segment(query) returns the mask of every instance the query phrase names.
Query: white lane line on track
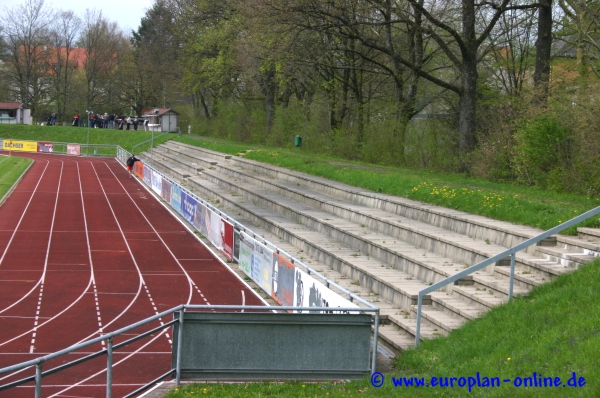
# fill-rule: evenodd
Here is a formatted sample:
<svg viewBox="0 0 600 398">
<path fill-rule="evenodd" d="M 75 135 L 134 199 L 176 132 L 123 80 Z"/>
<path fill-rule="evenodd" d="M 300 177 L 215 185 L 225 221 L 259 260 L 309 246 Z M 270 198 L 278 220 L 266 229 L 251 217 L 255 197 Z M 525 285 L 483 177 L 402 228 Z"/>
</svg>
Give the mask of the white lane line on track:
<svg viewBox="0 0 600 398">
<path fill-rule="evenodd" d="M 52 217 L 46 251 L 43 271 L 40 282 L 40 288 L 35 318 L 34 320 L 32 336 L 30 344 L 30 353 L 33 353 L 35 349 L 35 342 L 39 320 L 40 311 L 43 299 L 43 295 L 46 272 L 48 267 L 49 254 L 52 243 L 52 239 L 55 222 L 61 183 L 64 169 L 64 162 L 61 161 L 61 168 L 56 191 L 56 195 Z M 48 320 L 43 323 L 49 322 Z"/>
<path fill-rule="evenodd" d="M 124 242 L 130 257 L 137 272 L 139 281 L 137 291 L 126 307 L 115 317 L 104 325 L 104 330 L 123 316 L 133 305 L 141 294 L 141 289 L 145 286 L 145 282 L 133 253 L 126 239 L 120 223 L 117 218 L 113 208 L 109 200 L 101 180 L 94 165 L 90 160 L 88 162 L 94 173 L 101 189 L 105 200 L 118 227 L 120 235 Z M 74 344 L 78 344 L 96 335 L 96 331 L 81 340 Z M 83 198 L 83 192 L 82 194 L 82 200 Z"/>
<path fill-rule="evenodd" d="M 90 278 L 86 287 L 79 296 L 65 308 L 39 325 L 37 328 L 26 332 L 7 341 L 0 343 L 0 347 L 15 340 L 33 331 L 33 343 L 38 329 L 66 312 L 82 299 L 88 291 L 91 285 L 95 282 L 92 268 L 90 268 Z M 7 374 L 6 376 L 0 378 L 2 380 L 13 376 L 26 370 L 22 368 L 22 370 Z M 48 247 L 46 261 L 44 267 L 44 273 L 42 277 L 45 275 L 47 267 L 47 261 L 49 250 L 49 245 Z M 78 174 L 81 189 L 81 177 L 79 171 L 79 166 L 78 162 L 76 162 Z M 65 163 L 61 161 L 61 180 L 62 178 L 62 167 Z M 84 220 L 86 222 L 84 207 L 82 209 Z M 90 267 L 92 267 L 91 258 L 91 254 L 89 254 L 90 263 Z M 89 238 L 87 242 L 88 246 L 88 254 L 89 252 Z M 53 217 L 52 226 L 54 225 L 54 215 Z M 34 349 L 32 344 L 30 352 Z M 51 228 L 50 239 L 52 235 L 52 230 Z M 58 189 L 57 191 L 57 202 L 58 200 Z M 86 233 L 87 231 L 87 222 L 86 224 Z M 60 180 L 59 182 L 59 188 L 60 186 Z"/>
<path fill-rule="evenodd" d="M 172 351 L 146 351 L 142 352 L 128 351 L 124 351 L 120 349 L 112 352 L 114 356 L 119 356 L 128 355 L 134 353 L 138 355 L 158 355 L 156 354 L 165 355 L 172 355 Z M 5 352 L 0 354 L 0 356 L 17 356 L 15 355 L 31 356 L 31 354 L 22 352 Z M 67 354 L 69 355 L 84 356 L 98 353 L 96 351 L 92 352 L 84 351 L 78 351 Z M 40 352 L 35 353 L 38 355 L 47 355 L 55 353 L 53 352 Z M 122 334 L 125 335 L 138 336 L 138 334 Z"/>
<path fill-rule="evenodd" d="M 187 271 L 180 262 L 175 255 L 164 241 L 160 234 L 154 227 L 150 221 L 139 207 L 135 201 L 128 192 L 120 181 L 118 182 L 122 187 L 131 200 L 133 204 L 137 207 L 140 213 L 151 227 L 156 235 L 161 241 L 167 250 L 185 275 L 188 280 L 188 284 L 193 287 L 203 300 L 207 305 L 211 305 L 210 303 L 203 294 L 201 290 L 198 286 L 192 279 Z M 190 303 L 192 298 L 191 295 L 194 291 L 190 288 L 190 295 L 186 304 Z M 116 177 L 113 170 L 105 163 L 111 172 Z M 153 197 L 154 195 L 149 190 L 148 191 Z M 215 311 L 213 308 L 211 311 Z M 159 200 L 158 202 L 162 204 Z M 145 187 L 144 185 L 141 186 Z"/>
<path fill-rule="evenodd" d="M 165 334 L 166 330 L 164 330 L 159 333 L 153 338 L 137 350 L 128 355 L 124 358 L 113 363 L 113 369 L 133 356 L 139 353 L 146 347 L 151 344 L 164 334 Z M 58 396 L 62 396 L 61 394 L 73 388 L 81 385 L 87 381 L 92 379 L 97 376 L 106 374 L 106 368 L 104 368 L 92 375 L 50 396 L 49 398 L 57 397 Z"/>
<path fill-rule="evenodd" d="M 143 211 L 139 207 L 134 199 L 132 198 L 130 193 L 125 188 L 122 183 L 117 177 L 114 172 L 109 165 L 105 162 L 106 167 L 113 175 L 117 181 L 121 186 L 123 190 L 130 199 L 133 205 L 137 208 L 139 212 L 146 221 L 151 228 L 156 237 L 161 241 L 164 247 L 169 253 L 172 257 L 187 279 L 189 288 L 189 295 L 186 304 L 190 303 L 192 298 L 193 290 L 192 286 L 199 292 L 201 293 L 200 290 L 194 282 L 188 273 L 168 246 L 160 234 L 151 222 L 146 216 Z"/>
<path fill-rule="evenodd" d="M 19 220 L 13 231 L 11 236 L 0 259 L 0 267 L 10 247 L 15 236 L 19 230 L 19 228 L 24 218 L 35 195 L 38 191 L 37 190 L 47 170 L 50 163 L 49 161 L 46 161 L 46 165 L 43 170 L 37 183 L 33 190 L 31 195 L 26 206 L 23 211 Z M 15 302 L 4 309 L 0 310 L 0 314 L 4 312 L 13 307 L 22 301 L 27 297 L 39 286 L 40 278 L 37 284 L 28 292 L 20 299 Z"/>
<path fill-rule="evenodd" d="M 239 275 L 224 261 L 216 254 L 210 246 L 196 235 L 194 230 L 186 222 L 182 220 L 172 207 L 166 203 L 147 186 L 140 180 L 138 183 L 151 195 L 155 197 L 156 201 L 167 211 L 171 214 L 176 221 L 193 237 L 209 252 L 214 255 L 215 259 L 237 279 L 242 285 L 246 286 L 247 290 L 266 306 L 268 307 L 271 305 L 258 293 Z M 189 273 L 193 273 L 198 271 L 186 271 Z"/>
</svg>

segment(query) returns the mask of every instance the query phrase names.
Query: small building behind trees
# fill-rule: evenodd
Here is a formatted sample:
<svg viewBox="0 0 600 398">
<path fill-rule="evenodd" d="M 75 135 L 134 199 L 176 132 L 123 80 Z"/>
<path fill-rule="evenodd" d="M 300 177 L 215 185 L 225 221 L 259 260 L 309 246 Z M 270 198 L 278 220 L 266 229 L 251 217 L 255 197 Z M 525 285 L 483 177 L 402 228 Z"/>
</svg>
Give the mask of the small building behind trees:
<svg viewBox="0 0 600 398">
<path fill-rule="evenodd" d="M 30 113 L 30 109 L 23 108 L 23 104 L 19 102 L 0 102 L 0 124 L 31 124 L 32 122 Z"/>
<path fill-rule="evenodd" d="M 173 132 L 177 131 L 178 126 L 177 119 L 178 113 L 172 109 L 166 108 L 153 108 L 152 110 L 145 112 L 142 116 L 148 119 L 148 131 L 167 132 Z"/>
</svg>

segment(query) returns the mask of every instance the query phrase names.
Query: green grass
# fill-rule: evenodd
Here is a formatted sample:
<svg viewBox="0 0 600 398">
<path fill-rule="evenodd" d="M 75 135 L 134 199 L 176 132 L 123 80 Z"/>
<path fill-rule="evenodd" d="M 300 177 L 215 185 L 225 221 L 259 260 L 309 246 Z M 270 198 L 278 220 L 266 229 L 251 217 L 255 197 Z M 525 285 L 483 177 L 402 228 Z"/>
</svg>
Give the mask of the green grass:
<svg viewBox="0 0 600 398">
<path fill-rule="evenodd" d="M 502 383 L 500 388 L 473 388 L 473 397 L 600 397 L 600 308 L 597 304 L 600 300 L 600 259 L 576 272 L 562 276 L 553 282 L 535 289 L 529 296 L 515 299 L 509 304 L 494 309 L 484 316 L 452 332 L 449 336 L 423 342 L 419 349 L 406 351 L 399 356 L 395 370 L 385 375 L 386 381 L 380 389 L 373 388 L 368 379 L 341 383 L 326 382 L 316 383 L 297 382 L 275 383 L 204 384 L 185 386 L 165 396 L 169 398 L 201 396 L 222 397 L 244 396 L 253 397 L 345 397 L 349 396 L 370 397 L 400 396 L 427 397 L 435 396 L 458 397 L 470 395 L 467 388 L 393 387 L 392 377 L 473 377 L 479 372 L 482 377 L 498 377 L 502 380 L 529 377 L 535 372 L 546 377 L 560 377 L 565 383 L 575 371 L 578 377 L 585 377 L 586 385 L 580 388 L 562 387 L 531 388 L 515 387 L 508 383 Z"/>
<path fill-rule="evenodd" d="M 32 162 L 31 159 L 12 156 L 0 156 L 0 200 L 4 197 L 18 179 Z"/>
<path fill-rule="evenodd" d="M 6 125 L 0 125 L 0 138 L 9 139 L 15 139 L 86 144 L 88 139 L 88 129 L 83 127 L 78 128 L 69 126 L 50 126 Z M 144 141 L 151 139 L 153 133 L 140 130 L 136 131 L 132 130 L 128 131 L 111 129 L 93 129 L 89 129 L 89 144 L 118 145 L 131 152 L 132 147 Z M 155 139 L 155 146 L 167 140 L 172 138 L 174 133 Z M 147 149 L 149 145 L 135 150 L 138 152 Z M 154 133 L 155 136 L 161 133 Z"/>
<path fill-rule="evenodd" d="M 539 228 L 546 230 L 600 205 L 600 198 L 553 192 L 529 187 L 497 183 L 452 174 L 434 173 L 429 171 L 377 166 L 309 153 L 296 149 L 290 149 L 259 147 L 200 137 L 195 138 L 183 136 L 175 140 L 230 154 L 236 154 L 252 149 L 243 157 L 342 182 L 376 192 L 399 196 L 501 220 Z M 600 223 L 596 217 L 578 226 L 599 227 Z M 564 234 L 576 235 L 576 226 L 563 231 Z"/>
</svg>

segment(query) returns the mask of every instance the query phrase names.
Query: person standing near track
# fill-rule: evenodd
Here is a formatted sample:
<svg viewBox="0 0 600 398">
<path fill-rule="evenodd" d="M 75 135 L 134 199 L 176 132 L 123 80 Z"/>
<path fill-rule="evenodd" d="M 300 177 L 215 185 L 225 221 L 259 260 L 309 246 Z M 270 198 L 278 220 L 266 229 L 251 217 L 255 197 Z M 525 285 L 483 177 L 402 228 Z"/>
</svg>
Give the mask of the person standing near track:
<svg viewBox="0 0 600 398">
<path fill-rule="evenodd" d="M 134 154 L 132 153 L 130 157 L 129 157 L 126 162 L 128 172 L 129 170 L 130 178 L 132 178 L 132 170 L 136 161 L 140 161 L 140 159 L 136 158 Z"/>
</svg>

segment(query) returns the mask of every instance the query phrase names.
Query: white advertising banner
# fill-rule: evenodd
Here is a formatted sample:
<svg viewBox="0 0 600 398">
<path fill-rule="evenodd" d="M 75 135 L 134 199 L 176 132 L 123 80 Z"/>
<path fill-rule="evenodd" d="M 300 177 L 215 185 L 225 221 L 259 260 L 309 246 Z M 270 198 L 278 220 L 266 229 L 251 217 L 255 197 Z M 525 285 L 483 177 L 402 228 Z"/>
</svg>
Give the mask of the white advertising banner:
<svg viewBox="0 0 600 398">
<path fill-rule="evenodd" d="M 334 292 L 302 270 L 295 268 L 295 275 L 294 300 L 293 305 L 299 307 L 330 307 L 331 311 L 313 311 L 320 312 L 332 313 L 336 308 L 358 308 L 358 306 Z"/>
<path fill-rule="evenodd" d="M 243 232 L 240 232 L 239 237 L 239 246 L 238 265 L 243 272 L 250 276 L 251 276 L 251 270 L 252 258 L 254 247 L 254 239 L 249 236 Z"/>
<path fill-rule="evenodd" d="M 151 184 L 153 191 L 158 194 L 161 195 L 162 191 L 162 178 L 160 174 L 159 174 L 154 171 L 152 171 Z"/>
</svg>

